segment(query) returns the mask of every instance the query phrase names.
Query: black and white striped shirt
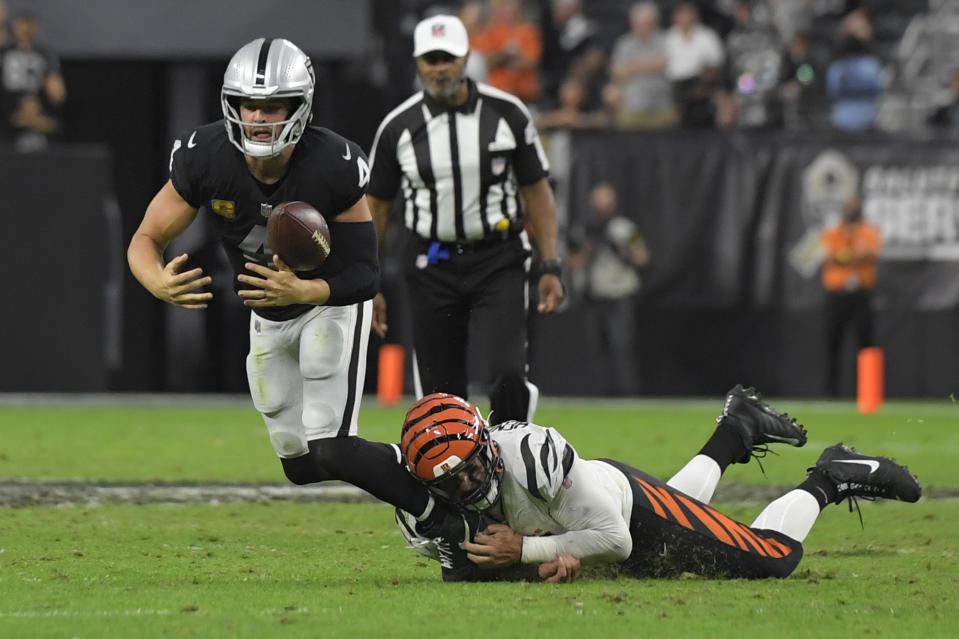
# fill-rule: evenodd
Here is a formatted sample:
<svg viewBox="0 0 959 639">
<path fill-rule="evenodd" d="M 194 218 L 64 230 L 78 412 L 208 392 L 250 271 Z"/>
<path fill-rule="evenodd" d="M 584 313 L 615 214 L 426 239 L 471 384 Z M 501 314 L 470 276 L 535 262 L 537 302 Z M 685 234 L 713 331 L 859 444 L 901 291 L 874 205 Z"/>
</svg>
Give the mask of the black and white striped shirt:
<svg viewBox="0 0 959 639">
<path fill-rule="evenodd" d="M 469 80 L 469 99 L 455 109 L 438 102 L 422 91 L 412 96 L 387 115 L 378 129 L 370 155 L 372 165 L 368 193 L 380 199 L 392 200 L 402 185 L 405 225 L 423 239 L 448 242 L 468 242 L 480 240 L 511 229 L 515 232 L 522 227 L 522 212 L 518 191 L 519 187 L 532 184 L 547 176 L 549 166 L 530 113 L 519 99 L 496 88 Z"/>
</svg>

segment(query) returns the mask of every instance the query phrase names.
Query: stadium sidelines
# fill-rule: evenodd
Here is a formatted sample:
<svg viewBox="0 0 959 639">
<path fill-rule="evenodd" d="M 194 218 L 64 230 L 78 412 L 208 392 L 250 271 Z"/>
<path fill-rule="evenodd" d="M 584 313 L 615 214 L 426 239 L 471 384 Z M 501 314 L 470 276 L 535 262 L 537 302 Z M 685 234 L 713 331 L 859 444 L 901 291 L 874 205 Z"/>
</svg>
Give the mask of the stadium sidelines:
<svg viewBox="0 0 959 639">
<path fill-rule="evenodd" d="M 297 486 L 280 481 L 267 483 L 132 482 L 88 481 L 67 477 L 55 478 L 0 477 L 0 507 L 54 506 L 106 503 L 131 504 L 211 504 L 235 502 L 256 503 L 281 502 L 321 503 L 375 502 L 370 495 L 352 486 L 337 482 L 308 486 Z M 65 393 L 0 393 L 0 408 L 122 408 L 221 408 L 254 410 L 247 395 L 232 394 L 128 393 L 71 394 Z M 713 411 L 716 406 L 716 398 L 653 398 L 617 399 L 577 397 L 549 397 L 543 399 L 543 406 L 557 407 L 624 408 L 637 407 L 685 412 Z M 888 402 L 880 409 L 883 414 L 904 418 L 906 423 L 923 421 L 925 417 L 956 416 L 959 412 L 959 406 L 951 397 L 940 400 L 911 401 L 901 400 Z M 720 502 L 735 503 L 767 502 L 781 495 L 793 486 L 728 483 L 718 487 L 715 499 Z M 803 415 L 825 412 L 856 414 L 856 404 L 851 401 L 794 399 L 802 404 Z M 959 487 L 925 486 L 924 499 L 959 499 Z M 413 397 L 406 397 L 396 409 L 413 401 Z M 926 449 L 927 443 L 914 443 L 913 447 Z M 375 397 L 368 396 L 367 401 L 377 407 Z"/>
<path fill-rule="evenodd" d="M 162 407 L 199 408 L 220 407 L 253 409 L 249 396 L 244 394 L 129 393 L 0 393 L 0 407 L 58 407 L 62 406 L 91 407 Z M 666 408 L 670 409 L 713 410 L 721 396 L 710 397 L 606 398 L 602 397 L 540 396 L 540 404 L 560 407 L 577 406 Z M 930 416 L 959 416 L 959 399 L 952 395 L 942 398 L 910 399 L 894 399 L 886 401 L 880 410 L 883 414 L 910 416 L 915 415 L 917 405 L 921 404 L 923 414 Z M 774 399 L 777 403 L 802 402 L 804 412 L 815 413 L 847 408 L 850 413 L 857 413 L 855 400 L 821 400 L 796 397 L 781 397 L 770 395 L 766 399 Z M 398 405 L 409 405 L 416 399 L 411 396 L 404 396 Z M 366 394 L 363 401 L 376 402 L 375 395 Z"/>
</svg>

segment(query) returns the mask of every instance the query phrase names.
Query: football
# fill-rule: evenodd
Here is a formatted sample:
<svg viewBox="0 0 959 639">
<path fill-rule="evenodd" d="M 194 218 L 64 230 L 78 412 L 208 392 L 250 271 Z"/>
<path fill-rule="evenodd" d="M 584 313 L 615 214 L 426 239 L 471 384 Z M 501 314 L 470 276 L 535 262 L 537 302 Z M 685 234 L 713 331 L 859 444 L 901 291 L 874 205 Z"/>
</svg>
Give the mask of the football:
<svg viewBox="0 0 959 639">
<path fill-rule="evenodd" d="M 267 238 L 272 251 L 295 271 L 308 271 L 319 267 L 327 258 L 331 251 L 330 231 L 324 216 L 310 204 L 302 201 L 293 201 L 280 204 L 273 208 L 267 223 Z"/>
</svg>

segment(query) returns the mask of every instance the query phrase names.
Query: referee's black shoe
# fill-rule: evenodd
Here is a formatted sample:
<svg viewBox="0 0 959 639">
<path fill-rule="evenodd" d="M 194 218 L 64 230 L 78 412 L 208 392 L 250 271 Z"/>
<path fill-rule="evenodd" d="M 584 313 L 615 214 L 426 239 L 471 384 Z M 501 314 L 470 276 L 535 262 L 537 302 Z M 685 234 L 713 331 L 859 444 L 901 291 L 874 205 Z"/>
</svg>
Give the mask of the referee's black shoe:
<svg viewBox="0 0 959 639">
<path fill-rule="evenodd" d="M 761 400 L 760 395 L 754 388 L 743 388 L 742 384 L 737 384 L 727 393 L 722 414 L 716 422 L 725 421 L 733 426 L 739 434 L 747 451 L 738 463 L 746 463 L 753 457 L 763 457 L 768 451 L 768 445 L 772 443 L 783 443 L 796 447 L 802 447 L 807 442 L 807 433 L 803 426 L 784 413 L 780 413 Z"/>
</svg>

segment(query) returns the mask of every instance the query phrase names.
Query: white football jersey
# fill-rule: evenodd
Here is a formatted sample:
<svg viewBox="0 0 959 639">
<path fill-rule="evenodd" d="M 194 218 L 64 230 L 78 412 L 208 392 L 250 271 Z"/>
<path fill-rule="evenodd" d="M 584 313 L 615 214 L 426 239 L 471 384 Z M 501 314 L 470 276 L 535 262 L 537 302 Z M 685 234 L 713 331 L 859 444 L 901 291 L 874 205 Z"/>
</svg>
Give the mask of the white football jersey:
<svg viewBox="0 0 959 639">
<path fill-rule="evenodd" d="M 582 459 L 560 433 L 553 429 L 525 422 L 511 421 L 489 427 L 490 438 L 495 442 L 504 466 L 500 497 L 495 507 L 487 515 L 508 525 L 523 537 L 522 563 L 541 563 L 554 560 L 559 552 L 570 554 L 585 562 L 617 562 L 627 558 L 633 547 L 628 525 L 633 503 L 631 488 L 623 472 L 602 461 Z M 438 559 L 435 544 L 415 532 L 415 517 L 398 508 L 396 520 L 409 546 L 425 556 Z"/>
<path fill-rule="evenodd" d="M 504 468 L 498 513 L 492 513 L 525 537 L 523 547 L 523 563 L 551 562 L 561 551 L 585 560 L 619 561 L 626 558 L 632 548 L 628 525 L 632 504 L 632 493 L 626 477 L 617 469 L 601 461 L 581 459 L 564 437 L 554 429 L 523 422 L 509 421 L 489 428 L 491 439 L 496 443 Z"/>
</svg>

